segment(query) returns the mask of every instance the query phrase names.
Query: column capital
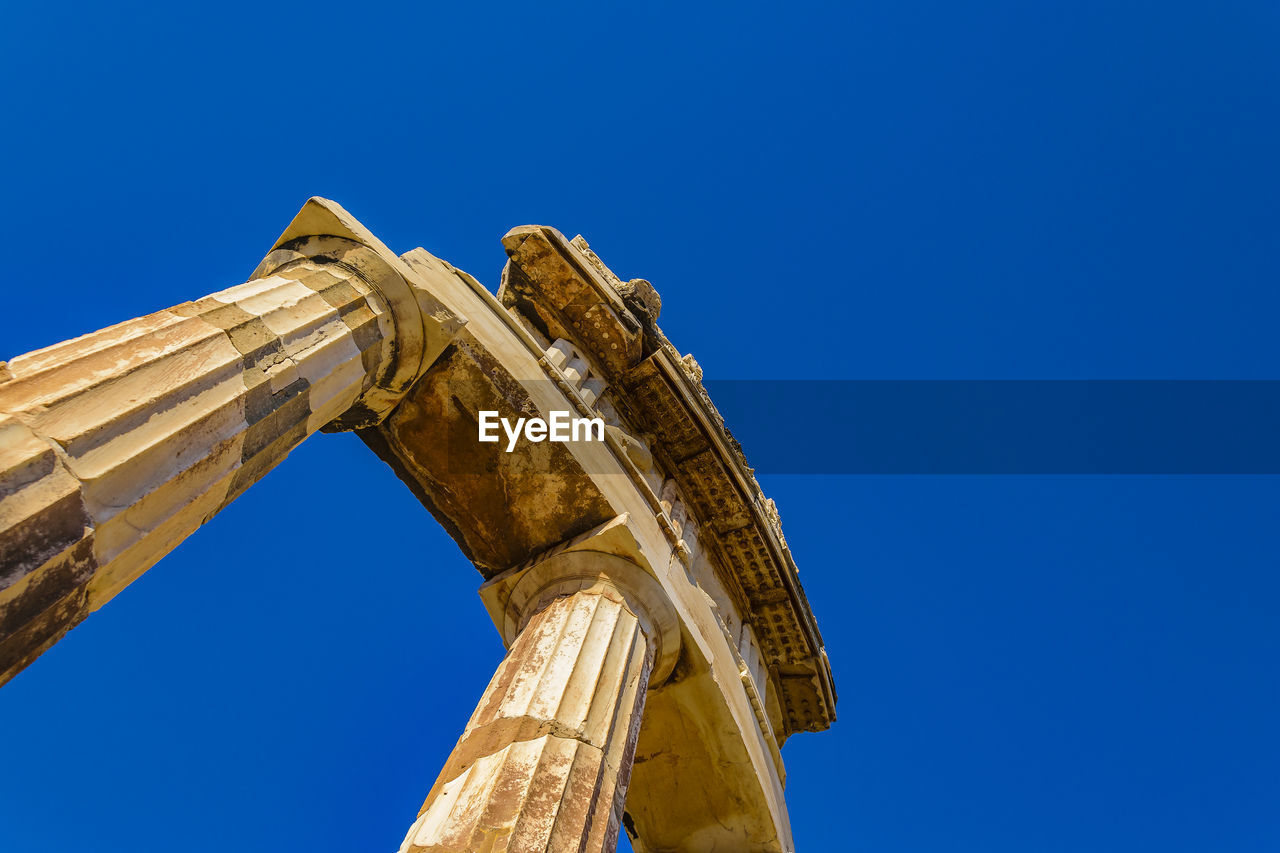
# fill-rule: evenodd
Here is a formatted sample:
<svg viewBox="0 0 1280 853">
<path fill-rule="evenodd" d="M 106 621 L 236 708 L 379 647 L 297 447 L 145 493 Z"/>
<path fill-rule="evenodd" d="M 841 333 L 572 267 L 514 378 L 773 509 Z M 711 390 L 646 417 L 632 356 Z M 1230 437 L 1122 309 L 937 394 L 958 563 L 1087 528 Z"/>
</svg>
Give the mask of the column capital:
<svg viewBox="0 0 1280 853">
<path fill-rule="evenodd" d="M 674 606 L 629 528 L 629 517 L 625 514 L 492 578 L 480 587 L 480 596 L 508 648 L 531 618 L 556 599 L 580 592 L 598 594 L 622 604 L 634 613 L 653 650 L 653 663 L 649 685 L 657 688 L 669 678 L 679 654 L 681 643 L 680 622 Z"/>
<path fill-rule="evenodd" d="M 432 364 L 468 320 L 451 311 L 432 294 L 432 287 L 423 274 L 408 265 L 340 205 L 328 199 L 311 197 L 276 241 L 253 275 L 254 280 L 286 273 L 299 264 L 310 262 L 336 265 L 361 278 L 387 306 L 387 317 L 394 330 L 384 336 L 379 365 L 370 371 L 370 380 L 360 399 L 329 426 L 326 431 L 361 429 L 378 424 L 395 406 L 413 383 Z M 457 272 L 445 263 L 445 274 Z"/>
</svg>

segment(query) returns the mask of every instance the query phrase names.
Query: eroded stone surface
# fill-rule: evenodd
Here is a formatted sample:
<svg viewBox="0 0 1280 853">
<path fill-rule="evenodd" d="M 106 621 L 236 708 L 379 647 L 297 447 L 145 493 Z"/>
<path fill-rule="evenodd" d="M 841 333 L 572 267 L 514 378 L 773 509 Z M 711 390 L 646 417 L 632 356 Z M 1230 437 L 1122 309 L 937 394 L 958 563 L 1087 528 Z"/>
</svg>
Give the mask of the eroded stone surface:
<svg viewBox="0 0 1280 853">
<path fill-rule="evenodd" d="M 820 635 L 772 503 L 764 497 L 743 454 L 702 385 L 702 372 L 691 355 L 682 356 L 655 323 L 662 303 L 652 285 L 641 278 L 623 283 L 579 237 L 570 242 L 551 227 L 526 226 L 511 230 L 503 241 L 510 259 L 499 295 L 534 331 L 553 338 L 564 338 L 595 358 L 612 390 L 608 401 L 634 432 L 652 437 L 648 450 L 687 499 L 686 506 L 705 534 L 700 540 L 731 599 L 749 622 L 774 680 L 781 713 L 777 735 L 782 740 L 794 732 L 823 730 L 833 721 L 836 693 Z"/>
<path fill-rule="evenodd" d="M 187 303 L 10 360 L 0 383 L 0 684 L 9 679 L 90 612 L 103 605 L 280 461 L 304 438 L 355 409 L 384 404 L 388 376 L 409 355 L 394 337 L 398 327 L 384 294 L 361 269 L 379 269 L 373 249 L 347 236 L 327 237 L 326 256 L 309 257 L 293 249 L 278 259 L 283 269 Z M 379 283 L 400 274 L 399 260 L 390 253 Z M 312 201 L 303 212 L 321 209 L 333 218 L 341 208 Z M 439 312 L 432 323 L 458 329 Z"/>
<path fill-rule="evenodd" d="M 651 662 L 651 653 L 636 615 L 623 602 L 599 592 L 580 592 L 553 600 L 529 620 L 495 674 L 403 844 L 400 853 L 431 851 L 612 851 L 616 844 Z"/>
<path fill-rule="evenodd" d="M 656 732 L 698 731 L 732 739 L 703 748 L 693 741 L 645 752 L 655 769 L 677 760 L 680 773 L 638 772 L 629 796 L 630 830 L 637 850 L 698 849 L 716 844 L 754 850 L 790 850 L 792 845 L 782 788 L 785 777 L 779 746 L 792 732 L 826 727 L 833 716 L 834 692 L 821 642 L 772 511 L 700 384 L 696 362 L 679 354 L 652 324 L 661 302 L 644 282 L 625 287 L 579 239 L 571 244 L 551 228 L 516 228 L 504 241 L 511 257 L 497 299 L 471 279 L 452 279 L 436 293 L 449 310 L 469 318 L 468 326 L 382 425 L 360 433 L 443 523 L 486 579 L 497 579 L 511 568 L 623 514 L 634 520 L 636 547 L 676 606 L 687 641 L 671 674 L 655 692 L 668 697 L 645 716 L 644 729 Z M 527 445 L 514 455 L 477 441 L 476 412 L 496 409 L 503 417 L 540 416 L 559 409 L 603 417 L 608 425 L 605 445 Z M 711 795 L 716 807 L 664 810 L 687 778 Z M 405 254 L 407 264 L 448 265 L 420 250 Z"/>
</svg>

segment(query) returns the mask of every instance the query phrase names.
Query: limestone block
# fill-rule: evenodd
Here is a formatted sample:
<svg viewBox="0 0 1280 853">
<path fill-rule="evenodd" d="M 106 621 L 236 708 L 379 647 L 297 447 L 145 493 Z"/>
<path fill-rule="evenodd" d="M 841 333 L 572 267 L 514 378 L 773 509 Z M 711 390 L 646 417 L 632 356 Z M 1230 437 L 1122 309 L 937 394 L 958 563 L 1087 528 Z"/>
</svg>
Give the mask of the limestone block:
<svg viewBox="0 0 1280 853">
<path fill-rule="evenodd" d="M 77 479 L 70 473 L 52 446 L 14 418 L 0 414 L 0 625 L 15 627 L 0 634 L 0 683 L 22 668 L 83 619 L 87 609 L 87 585 L 93 573 L 93 533 Z"/>
<path fill-rule="evenodd" d="M 589 830 L 590 806 L 601 769 L 601 752 L 576 740 L 546 735 L 535 739 L 511 742 L 494 753 L 478 757 L 461 775 L 441 786 L 430 809 L 421 815 L 400 849 L 404 853 L 411 851 L 577 851 Z"/>
<path fill-rule="evenodd" d="M 563 370 L 573 356 L 574 352 L 571 344 L 561 337 L 553 342 L 551 346 L 547 349 L 546 354 L 549 362 L 557 368 Z"/>
</svg>

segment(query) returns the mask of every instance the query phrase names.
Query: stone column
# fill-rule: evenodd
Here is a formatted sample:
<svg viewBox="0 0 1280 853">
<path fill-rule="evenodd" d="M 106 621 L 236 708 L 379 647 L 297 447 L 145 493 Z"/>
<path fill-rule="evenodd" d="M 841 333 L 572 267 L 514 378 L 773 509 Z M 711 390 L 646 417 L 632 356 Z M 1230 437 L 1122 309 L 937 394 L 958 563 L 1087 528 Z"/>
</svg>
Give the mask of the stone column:
<svg viewBox="0 0 1280 853">
<path fill-rule="evenodd" d="M 518 573 L 501 576 L 485 586 L 504 585 L 506 633 L 515 633 L 509 652 L 492 679 L 401 847 L 401 853 L 496 851 L 575 851 L 603 853 L 616 847 L 646 692 L 651 680 L 666 677 L 678 649 L 679 637 L 674 615 L 658 583 L 634 563 L 610 554 L 585 551 L 562 554 Z"/>
<path fill-rule="evenodd" d="M 380 417 L 414 376 L 426 354 L 424 321 L 399 261 L 336 204 L 310 201 L 251 281 L 0 364 L 0 685 L 8 680 L 89 613 L 101 606 L 272 468 L 306 437 L 326 425 L 363 425 Z"/>
</svg>

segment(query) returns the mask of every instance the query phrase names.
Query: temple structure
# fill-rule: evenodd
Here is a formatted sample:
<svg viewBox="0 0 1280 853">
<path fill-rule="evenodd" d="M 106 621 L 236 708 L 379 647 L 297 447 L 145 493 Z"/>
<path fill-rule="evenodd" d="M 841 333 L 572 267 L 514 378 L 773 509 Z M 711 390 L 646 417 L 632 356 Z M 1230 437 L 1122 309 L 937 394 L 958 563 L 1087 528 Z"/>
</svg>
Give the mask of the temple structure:
<svg viewBox="0 0 1280 853">
<path fill-rule="evenodd" d="M 404 840 L 401 851 L 612 851 L 624 829 L 637 851 L 793 851 L 780 747 L 792 733 L 824 730 L 834 721 L 836 696 L 825 651 L 777 516 L 703 387 L 697 362 L 677 350 L 657 326 L 660 297 L 645 280 L 622 281 L 579 239 L 539 225 L 515 228 L 502 239 L 509 259 L 496 297 L 470 276 L 419 248 L 397 257 L 338 205 L 312 198 L 246 283 L 0 364 L 0 684 L 11 678 L 270 470 L 315 431 L 355 430 L 445 527 L 483 577 L 479 594 L 508 650 Z M 607 423 L 603 441 L 488 443 L 477 439 L 479 412 L 530 418 L 565 412 Z"/>
</svg>

